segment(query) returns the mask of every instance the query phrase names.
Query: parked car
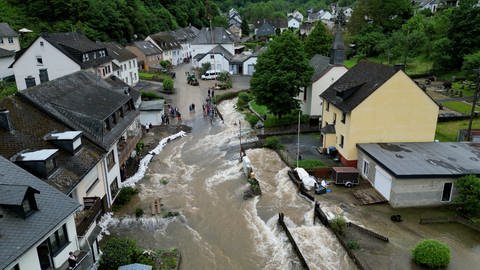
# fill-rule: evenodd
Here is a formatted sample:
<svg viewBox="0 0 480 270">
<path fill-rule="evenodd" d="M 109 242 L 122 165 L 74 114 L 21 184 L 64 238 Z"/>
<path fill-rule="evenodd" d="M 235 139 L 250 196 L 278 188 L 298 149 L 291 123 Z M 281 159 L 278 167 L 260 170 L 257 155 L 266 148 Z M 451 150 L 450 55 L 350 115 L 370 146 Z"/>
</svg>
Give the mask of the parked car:
<svg viewBox="0 0 480 270">
<path fill-rule="evenodd" d="M 207 70 L 201 77 L 202 80 L 211 80 L 216 79 L 221 72 L 214 70 Z"/>
</svg>

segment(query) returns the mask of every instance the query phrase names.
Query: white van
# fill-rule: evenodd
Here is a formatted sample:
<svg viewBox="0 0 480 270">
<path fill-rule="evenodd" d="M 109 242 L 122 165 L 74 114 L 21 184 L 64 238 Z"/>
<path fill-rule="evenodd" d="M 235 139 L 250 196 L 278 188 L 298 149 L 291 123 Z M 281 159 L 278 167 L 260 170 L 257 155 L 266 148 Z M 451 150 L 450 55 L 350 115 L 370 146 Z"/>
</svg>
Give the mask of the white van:
<svg viewBox="0 0 480 270">
<path fill-rule="evenodd" d="M 220 73 L 219 71 L 213 70 L 207 70 L 201 77 L 202 80 L 212 80 L 217 78 Z"/>
</svg>

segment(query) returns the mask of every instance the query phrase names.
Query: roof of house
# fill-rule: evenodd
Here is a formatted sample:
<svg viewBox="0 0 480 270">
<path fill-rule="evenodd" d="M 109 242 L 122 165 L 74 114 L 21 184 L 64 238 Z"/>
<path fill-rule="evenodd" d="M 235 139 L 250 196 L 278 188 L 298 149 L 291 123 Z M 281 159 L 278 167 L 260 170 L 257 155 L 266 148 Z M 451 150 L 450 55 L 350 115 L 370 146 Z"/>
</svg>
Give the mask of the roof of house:
<svg viewBox="0 0 480 270">
<path fill-rule="evenodd" d="M 284 18 L 276 18 L 274 19 L 269 21 L 269 22 L 273 27 L 278 28 L 287 28 L 288 26 L 288 20 Z"/>
<path fill-rule="evenodd" d="M 265 22 L 257 29 L 256 36 L 258 37 L 274 35 L 275 33 L 275 29 L 270 23 L 266 22 Z"/>
<path fill-rule="evenodd" d="M 225 28 L 221 27 L 205 28 L 204 26 L 197 35 L 192 41 L 192 45 L 211 44 L 225 44 L 234 43 L 234 40 L 231 35 Z"/>
<path fill-rule="evenodd" d="M 120 62 L 129 61 L 127 60 L 135 59 L 136 57 L 137 56 L 122 46 L 115 42 L 97 42 L 97 44 L 106 48 L 108 52 L 108 55 L 112 57 L 114 59 Z"/>
<path fill-rule="evenodd" d="M 199 61 L 205 57 L 206 56 L 212 54 L 219 54 L 223 56 L 226 60 L 231 61 L 233 57 L 233 55 L 226 49 L 221 45 L 217 45 L 208 52 L 206 54 L 202 54 L 202 57 L 196 58 L 198 57 L 194 57 L 195 59 Z M 196 56 L 198 56 L 197 54 Z"/>
<path fill-rule="evenodd" d="M 17 37 L 18 35 L 18 33 L 12 29 L 8 23 L 0 23 L 0 37 Z"/>
<path fill-rule="evenodd" d="M 17 206 L 22 205 L 23 200 L 28 190 L 32 190 L 35 193 L 39 193 L 39 191 L 30 187 L 26 185 L 8 184 L 1 184 L 0 182 L 0 205 L 6 205 Z"/>
<path fill-rule="evenodd" d="M 374 92 L 398 71 L 392 67 L 363 60 L 348 71 L 333 84 L 323 92 L 320 96 L 344 112 L 350 112 Z"/>
<path fill-rule="evenodd" d="M 316 81 L 324 75 L 326 71 L 328 71 L 331 66 L 329 62 L 330 62 L 330 58 L 322 55 L 316 54 L 311 58 L 309 62 L 311 67 L 313 67 L 314 71 L 313 75 L 312 76 L 311 81 L 314 82 Z"/>
<path fill-rule="evenodd" d="M 163 51 L 178 49 L 182 48 L 181 47 L 181 45 L 176 39 L 170 32 L 160 32 L 149 36 Z"/>
<path fill-rule="evenodd" d="M 79 151 L 73 155 L 61 149 L 57 151 L 58 147 L 52 141 L 47 140 L 52 133 L 61 133 L 54 136 L 65 139 L 67 135 L 78 135 L 64 124 L 52 118 L 46 113 L 41 111 L 24 99 L 19 97 L 8 97 L 0 100 L 0 107 L 7 109 L 10 114 L 11 123 L 13 127 L 13 132 L 0 127 L 0 155 L 9 159 L 22 156 L 23 159 L 27 158 L 32 159 L 44 159 L 45 155 L 50 155 L 54 149 L 57 153 L 56 159 L 58 167 L 55 173 L 46 179 L 44 181 L 66 194 L 70 193 L 83 178 L 85 174 L 91 170 L 102 158 L 105 152 L 100 148 L 88 140 L 82 140 L 82 145 Z M 71 133 L 62 133 L 60 132 L 69 131 Z M 26 154 L 21 151 L 28 151 Z"/>
<path fill-rule="evenodd" d="M 112 60 L 108 53 L 103 57 L 97 56 L 96 58 L 90 57 L 88 61 L 83 61 L 83 54 L 89 52 L 98 51 L 106 48 L 92 41 L 82 34 L 77 32 L 64 32 L 60 33 L 43 33 L 39 35 L 51 44 L 65 55 L 81 66 L 82 69 L 85 69 L 103 64 Z"/>
<path fill-rule="evenodd" d="M 12 57 L 15 56 L 15 51 L 6 50 L 1 48 L 0 49 L 0 58 Z"/>
<path fill-rule="evenodd" d="M 195 38 L 199 30 L 193 26 L 189 26 L 189 27 L 180 28 L 172 31 L 170 31 L 170 34 L 175 37 L 175 38 L 178 42 L 182 42 L 189 41 Z"/>
<path fill-rule="evenodd" d="M 357 144 L 357 148 L 365 153 L 397 178 L 427 178 L 450 177 L 457 177 L 471 174 L 480 175 L 480 143 L 456 142 L 418 142 L 416 143 L 385 143 Z"/>
<path fill-rule="evenodd" d="M 120 87 L 106 80 L 102 80 L 96 75 L 86 71 L 79 71 L 72 74 L 23 90 L 19 94 L 33 103 L 37 106 L 74 130 L 80 130 L 84 132 L 85 136 L 93 141 L 102 148 L 106 150 L 118 140 L 122 134 L 138 115 L 138 111 L 130 111 L 115 125 L 109 131 L 104 128 L 105 120 L 107 119 L 126 104 L 130 102 L 134 102 L 132 96 L 124 92 L 126 88 Z"/>
<path fill-rule="evenodd" d="M 148 56 L 155 55 L 159 55 L 163 52 L 149 41 L 136 41 L 130 46 L 133 46 L 139 49 L 144 55 Z"/>
<path fill-rule="evenodd" d="M 133 101 L 135 101 L 140 98 L 141 94 L 140 91 L 134 89 L 127 84 L 121 79 L 114 75 L 108 77 L 103 79 L 105 81 L 112 87 L 111 89 L 117 92 L 117 93 L 130 95 L 132 97 Z"/>
<path fill-rule="evenodd" d="M 0 269 L 6 269 L 7 266 L 24 254 L 60 224 L 75 211 L 79 206 L 75 201 L 49 185 L 2 157 L 0 157 L 0 184 L 3 186 L 28 186 L 40 192 L 34 196 L 39 210 L 25 218 L 19 217 L 10 210 L 0 206 L 0 211 L 2 215 L 0 219 Z M 24 188 L 14 188 L 13 192 L 19 192 L 19 196 L 25 191 Z"/>
<path fill-rule="evenodd" d="M 142 102 L 139 109 L 141 111 L 163 111 L 165 101 L 162 99 L 157 99 L 159 100 L 142 101 Z"/>
</svg>

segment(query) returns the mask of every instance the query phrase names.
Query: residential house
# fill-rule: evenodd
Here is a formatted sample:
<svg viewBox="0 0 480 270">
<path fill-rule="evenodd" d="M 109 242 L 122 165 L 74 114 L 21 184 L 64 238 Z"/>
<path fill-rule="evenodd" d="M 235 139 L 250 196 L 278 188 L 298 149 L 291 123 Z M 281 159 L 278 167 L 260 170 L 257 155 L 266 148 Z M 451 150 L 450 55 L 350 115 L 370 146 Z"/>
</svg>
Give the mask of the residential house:
<svg viewBox="0 0 480 270">
<path fill-rule="evenodd" d="M 190 61 L 192 57 L 192 53 L 191 42 L 196 36 L 200 30 L 199 30 L 195 27 L 190 25 L 190 26 L 171 31 L 170 33 L 175 37 L 176 41 L 180 43 L 182 48 L 181 51 L 180 60 L 184 62 Z"/>
<path fill-rule="evenodd" d="M 356 166 L 358 157 L 356 145 L 360 143 L 420 142 L 430 142 L 434 139 L 439 108 L 437 104 L 404 73 L 401 69 L 366 61 L 361 61 L 351 69 L 320 95 L 323 100 L 321 139 L 323 148 L 337 148 L 343 165 Z"/>
<path fill-rule="evenodd" d="M 12 63 L 14 62 L 15 57 L 15 53 L 16 52 L 7 50 L 0 48 L 0 81 L 4 79 L 5 78 L 10 77 L 14 75 L 13 69 L 9 68 Z"/>
<path fill-rule="evenodd" d="M 159 49 L 162 51 L 162 60 L 168 61 L 173 65 L 177 65 L 183 62 L 182 55 L 182 46 L 170 32 L 160 32 L 149 36 L 144 40 L 149 41 Z"/>
<path fill-rule="evenodd" d="M 321 117 L 323 110 L 323 101 L 320 95 L 329 87 L 348 71 L 348 70 L 343 64 L 345 57 L 345 52 L 341 30 L 337 29 L 331 51 L 330 57 L 319 55 L 314 55 L 310 60 L 310 64 L 314 70 L 311 80 L 311 84 L 302 92 L 300 94 L 298 98 L 301 101 L 300 106 L 303 114 L 309 115 L 313 117 Z"/>
<path fill-rule="evenodd" d="M 255 34 L 258 39 L 261 39 L 266 40 L 271 37 L 275 35 L 275 29 L 269 22 L 265 21 L 264 22 L 261 26 L 259 26 L 256 30 Z"/>
<path fill-rule="evenodd" d="M 240 15 L 238 11 L 236 9 L 232 8 L 229 12 L 228 17 L 229 26 L 236 25 L 234 26 L 241 27 L 242 20 Z"/>
<path fill-rule="evenodd" d="M 18 33 L 11 28 L 8 23 L 1 23 L 0 21 L 0 49 L 17 52 L 20 51 L 21 47 L 20 46 L 19 37 Z"/>
<path fill-rule="evenodd" d="M 204 54 L 198 54 L 194 56 L 193 61 L 193 68 L 199 68 L 205 63 L 210 63 L 212 69 L 223 72 L 230 72 L 230 61 L 232 60 L 233 54 L 229 52 L 226 48 L 221 45 L 218 45 L 212 49 L 208 52 Z"/>
<path fill-rule="evenodd" d="M 353 13 L 353 9 L 351 7 L 347 7 L 343 9 L 342 8 L 342 12 L 346 19 L 348 21 L 350 17 L 351 17 Z"/>
<path fill-rule="evenodd" d="M 230 73 L 232 74 L 245 75 L 252 76 L 255 71 L 255 66 L 257 62 L 258 56 L 261 52 L 263 52 L 265 48 L 262 48 L 255 52 L 251 52 L 249 51 L 234 55 L 230 61 Z"/>
<path fill-rule="evenodd" d="M 134 86 L 138 83 L 139 79 L 138 72 L 138 67 L 137 58 L 135 54 L 118 44 L 113 42 L 98 43 L 108 49 L 107 50 L 108 54 L 113 58 L 113 65 L 114 75 L 130 86 Z"/>
<path fill-rule="evenodd" d="M 277 33 L 281 33 L 286 30 L 288 29 L 288 20 L 284 18 L 276 18 L 271 20 L 270 19 L 270 24 L 275 28 L 275 32 Z"/>
<path fill-rule="evenodd" d="M 27 48 L 20 53 L 12 65 L 14 71 L 17 88 L 21 90 L 70 74 L 80 70 L 87 70 L 93 73 L 100 75 L 100 77 L 105 78 L 113 74 L 112 58 L 109 56 L 106 48 L 95 43 L 87 38 L 82 34 L 75 32 L 68 32 L 64 33 L 46 33 L 42 34 Z"/>
<path fill-rule="evenodd" d="M 416 0 L 418 1 L 414 1 L 418 6 L 419 9 L 427 9 L 434 13 L 437 11 L 439 4 L 440 4 L 438 0 Z"/>
<path fill-rule="evenodd" d="M 236 25 L 233 24 L 228 27 L 228 31 L 234 36 L 235 40 L 239 40 L 242 36 L 242 31 L 241 27 L 240 27 Z"/>
<path fill-rule="evenodd" d="M 136 41 L 131 44 L 125 48 L 137 56 L 138 67 L 142 70 L 148 71 L 151 66 L 158 66 L 162 58 L 162 51 L 150 42 L 148 41 Z"/>
<path fill-rule="evenodd" d="M 191 41 L 192 51 L 192 56 L 194 57 L 199 54 L 206 54 L 214 48 L 220 45 L 224 48 L 231 54 L 235 54 L 234 40 L 232 37 L 231 33 L 226 30 L 222 27 L 214 27 L 212 28 L 202 28 L 195 38 Z"/>
<path fill-rule="evenodd" d="M 288 17 L 288 28 L 297 29 L 299 29 L 301 24 L 301 20 L 300 22 L 296 17 Z"/>
<path fill-rule="evenodd" d="M 75 224 L 78 238 L 79 247 L 86 252 L 85 263 L 91 265 L 99 259 L 97 238 L 100 231 L 95 228 L 97 217 L 112 205 L 108 203 L 107 196 L 108 190 L 105 172 L 105 165 L 106 153 L 99 147 L 83 136 L 81 131 L 71 129 L 64 124 L 51 118 L 48 114 L 38 109 L 32 104 L 19 97 L 8 97 L 0 100 L 0 106 L 3 110 L 0 114 L 0 154 L 66 195 L 71 197 L 81 206 L 75 215 Z"/>
<path fill-rule="evenodd" d="M 110 207 L 118 193 L 120 183 L 124 178 L 122 173 L 124 165 L 134 153 L 136 145 L 141 137 L 141 130 L 139 120 L 139 114 L 134 105 L 139 96 L 138 92 L 126 87 L 118 87 L 118 84 L 126 85 L 119 80 L 115 83 L 100 79 L 95 75 L 85 71 L 80 71 L 23 91 L 19 94 L 36 106 L 73 130 L 82 131 L 83 135 L 103 150 L 106 157 L 103 161 L 104 174 L 106 179 L 107 203 Z"/>
<path fill-rule="evenodd" d="M 291 13 L 287 13 L 287 17 L 292 17 L 298 20 L 300 23 L 303 22 L 304 17 L 302 13 L 297 10 L 296 10 Z"/>
<path fill-rule="evenodd" d="M 74 251 L 79 255 L 80 263 L 85 254 L 78 253 L 79 249 L 75 227 L 74 212 L 80 207 L 75 201 L 36 177 L 4 158 L 0 156 L 0 230 L 1 234 L 0 249 L 0 269 L 23 269 L 34 270 L 67 268 L 66 264 L 70 251 Z"/>
<path fill-rule="evenodd" d="M 400 143 L 380 143 L 358 144 L 358 169 L 362 177 L 370 182 L 375 189 L 387 199 L 392 207 L 407 207 L 440 206 L 453 202 L 457 193 L 455 182 L 460 177 L 468 175 L 480 176 L 479 156 L 480 148 L 479 143 L 449 142 L 420 142 Z"/>
<path fill-rule="evenodd" d="M 313 30 L 316 24 L 313 22 L 306 21 L 302 23 L 300 27 L 300 34 L 308 36 Z"/>
<path fill-rule="evenodd" d="M 320 19 L 321 21 L 326 22 L 330 21 L 334 18 L 333 14 L 328 11 L 326 11 L 321 15 Z"/>
</svg>

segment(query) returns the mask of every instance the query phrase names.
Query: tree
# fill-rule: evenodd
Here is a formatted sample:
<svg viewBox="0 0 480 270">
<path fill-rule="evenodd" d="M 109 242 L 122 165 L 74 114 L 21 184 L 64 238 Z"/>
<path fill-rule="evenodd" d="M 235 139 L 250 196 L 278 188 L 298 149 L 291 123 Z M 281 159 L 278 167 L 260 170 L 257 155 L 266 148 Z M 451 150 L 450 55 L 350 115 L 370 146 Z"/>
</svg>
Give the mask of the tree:
<svg viewBox="0 0 480 270">
<path fill-rule="evenodd" d="M 477 75 L 477 72 L 475 72 L 475 69 L 480 69 L 480 49 L 476 52 L 471 54 L 465 55 L 462 67 L 462 71 L 463 70 L 469 75 L 470 79 L 475 80 Z"/>
<path fill-rule="evenodd" d="M 480 210 L 480 178 L 473 175 L 468 175 L 470 176 L 465 176 L 457 179 L 455 183 L 455 187 L 458 192 L 455 202 L 461 205 L 461 210 L 466 214 L 477 214 Z"/>
<path fill-rule="evenodd" d="M 163 90 L 169 92 L 173 92 L 174 86 L 174 81 L 170 78 L 165 78 L 163 81 Z"/>
<path fill-rule="evenodd" d="M 228 26 L 228 19 L 224 16 L 219 15 L 214 17 L 213 16 L 212 22 L 212 26 L 215 27 L 223 27 L 227 28 Z"/>
<path fill-rule="evenodd" d="M 332 34 L 328 31 L 322 22 L 317 22 L 312 32 L 307 37 L 305 41 L 305 49 L 308 58 L 310 58 L 317 54 L 328 56 L 330 49 L 332 45 L 333 38 Z"/>
<path fill-rule="evenodd" d="M 250 32 L 250 29 L 247 21 L 246 18 L 243 18 L 241 24 L 242 36 L 249 36 Z"/>
<path fill-rule="evenodd" d="M 305 87 L 309 84 L 313 71 L 307 59 L 302 43 L 294 33 L 290 31 L 286 31 L 280 35 L 274 38 L 270 43 L 266 51 L 259 56 L 256 66 L 256 70 L 251 80 L 251 86 L 257 103 L 265 105 L 271 113 L 281 118 L 282 116 L 291 112 L 299 107 L 297 97 L 301 89 Z"/>
<path fill-rule="evenodd" d="M 117 270 L 119 266 L 130 264 L 135 262 L 141 251 L 137 247 L 135 241 L 126 238 L 112 237 L 107 240 L 102 250 L 103 254 L 100 260 L 99 265 L 99 270 Z"/>
<path fill-rule="evenodd" d="M 445 244 L 439 241 L 433 240 L 423 240 L 418 243 L 412 251 L 412 255 L 415 262 L 420 265 L 432 269 L 444 268 L 448 266 L 450 259 L 450 251 L 449 247 Z"/>
</svg>

